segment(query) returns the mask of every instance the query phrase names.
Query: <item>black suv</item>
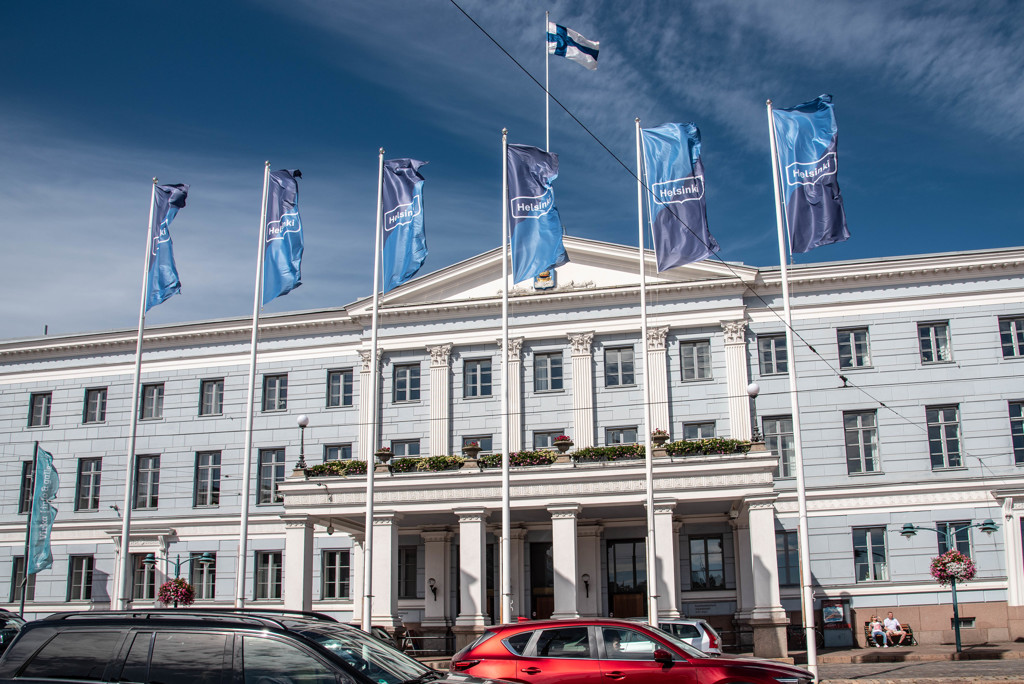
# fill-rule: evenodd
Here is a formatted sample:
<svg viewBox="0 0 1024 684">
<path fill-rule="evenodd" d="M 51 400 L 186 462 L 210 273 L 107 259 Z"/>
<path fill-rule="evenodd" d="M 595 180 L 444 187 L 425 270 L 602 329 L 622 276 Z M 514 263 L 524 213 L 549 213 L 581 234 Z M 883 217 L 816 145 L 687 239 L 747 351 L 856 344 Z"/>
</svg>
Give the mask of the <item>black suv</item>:
<svg viewBox="0 0 1024 684">
<path fill-rule="evenodd" d="M 168 684 L 420 684 L 437 680 L 468 684 L 466 677 L 446 677 L 357 629 L 314 613 L 180 610 L 61 613 L 26 624 L 0 660 L 0 683 L 65 682 L 120 682 Z"/>
</svg>

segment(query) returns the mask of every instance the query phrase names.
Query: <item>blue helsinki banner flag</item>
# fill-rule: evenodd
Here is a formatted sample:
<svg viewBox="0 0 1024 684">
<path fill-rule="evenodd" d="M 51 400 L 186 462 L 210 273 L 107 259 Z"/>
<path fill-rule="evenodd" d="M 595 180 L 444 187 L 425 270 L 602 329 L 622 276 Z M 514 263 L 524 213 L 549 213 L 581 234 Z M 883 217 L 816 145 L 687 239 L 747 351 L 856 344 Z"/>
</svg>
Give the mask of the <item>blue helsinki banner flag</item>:
<svg viewBox="0 0 1024 684">
<path fill-rule="evenodd" d="M 708 230 L 704 187 L 704 172 L 701 156 L 701 141 L 699 129 L 692 123 L 668 123 L 655 128 L 642 130 L 642 137 L 655 251 L 659 272 L 678 266 L 703 260 L 719 250 L 719 246 Z"/>
<path fill-rule="evenodd" d="M 509 144 L 507 153 L 509 213 L 511 228 L 513 283 L 533 278 L 552 267 L 563 265 L 569 261 L 562 242 L 562 229 L 559 215 L 554 203 L 552 183 L 558 176 L 558 156 L 535 147 Z"/>
<path fill-rule="evenodd" d="M 53 466 L 53 456 L 36 445 L 34 473 L 34 486 L 32 504 L 28 557 L 26 567 L 26 576 L 51 567 L 53 561 L 50 546 L 50 538 L 52 526 L 57 510 L 49 503 L 56 498 L 59 486 L 59 480 L 57 472 Z"/>
<path fill-rule="evenodd" d="M 173 295 L 180 293 L 180 283 L 175 264 L 169 226 L 180 208 L 185 208 L 189 185 L 185 184 L 155 185 L 154 225 L 150 227 L 150 244 L 149 267 L 147 279 L 146 311 L 164 301 Z"/>
<path fill-rule="evenodd" d="M 262 302 L 264 306 L 277 297 L 286 294 L 301 285 L 301 261 L 303 253 L 303 233 L 297 204 L 298 190 L 297 179 L 302 177 L 298 169 L 272 171 L 269 176 L 267 219 L 265 234 Z"/>
<path fill-rule="evenodd" d="M 577 32 L 549 21 L 547 32 L 547 43 L 548 53 L 553 55 L 562 56 L 590 70 L 596 70 L 599 50 L 599 42 L 590 40 L 584 37 Z"/>
<path fill-rule="evenodd" d="M 404 158 L 384 161 L 382 184 L 382 206 L 383 226 L 382 245 L 383 291 L 388 291 L 412 278 L 420 269 L 428 253 L 424 228 L 422 187 L 425 179 L 418 171 L 426 162 Z"/>
<path fill-rule="evenodd" d="M 789 109 L 776 109 L 772 111 L 782 188 L 792 253 L 805 253 L 817 247 L 844 241 L 849 238 L 843 202 L 837 180 L 837 126 L 831 95 L 824 94 L 813 100 Z"/>
</svg>

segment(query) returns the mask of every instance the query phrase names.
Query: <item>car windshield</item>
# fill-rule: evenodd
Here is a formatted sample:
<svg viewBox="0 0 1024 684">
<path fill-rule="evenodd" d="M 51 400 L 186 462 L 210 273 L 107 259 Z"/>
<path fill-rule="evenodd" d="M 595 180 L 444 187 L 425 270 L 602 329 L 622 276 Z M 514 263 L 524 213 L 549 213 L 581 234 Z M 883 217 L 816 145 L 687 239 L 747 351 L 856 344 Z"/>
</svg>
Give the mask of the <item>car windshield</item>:
<svg viewBox="0 0 1024 684">
<path fill-rule="evenodd" d="M 665 639 L 688 655 L 694 657 L 710 657 L 706 653 L 692 646 L 688 643 L 683 641 L 673 634 L 658 627 L 647 625 L 648 628 L 658 633 L 658 635 Z"/>
<path fill-rule="evenodd" d="M 334 653 L 358 671 L 379 684 L 391 684 L 422 683 L 440 676 L 436 671 L 359 630 L 325 623 L 304 623 L 300 625 L 292 625 L 293 629 Z"/>
</svg>

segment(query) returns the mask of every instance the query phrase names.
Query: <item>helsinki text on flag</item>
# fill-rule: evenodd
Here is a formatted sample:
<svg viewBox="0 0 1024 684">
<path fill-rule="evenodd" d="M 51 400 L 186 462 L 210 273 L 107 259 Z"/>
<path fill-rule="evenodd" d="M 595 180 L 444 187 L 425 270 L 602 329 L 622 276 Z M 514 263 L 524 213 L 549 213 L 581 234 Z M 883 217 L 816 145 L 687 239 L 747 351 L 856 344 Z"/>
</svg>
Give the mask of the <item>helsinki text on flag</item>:
<svg viewBox="0 0 1024 684">
<path fill-rule="evenodd" d="M 180 293 L 180 283 L 174 259 L 172 242 L 169 227 L 179 209 L 185 207 L 189 186 L 185 184 L 155 185 L 154 225 L 150 227 L 150 248 L 146 303 L 145 307 L 146 311 L 164 301 L 173 295 Z"/>
<path fill-rule="evenodd" d="M 57 510 L 50 502 L 56 498 L 59 486 L 59 480 L 57 472 L 53 465 L 53 456 L 38 446 L 36 448 L 32 507 L 28 557 L 26 565 L 26 576 L 51 567 L 53 561 L 50 546 L 50 538 L 52 526 Z"/>
<path fill-rule="evenodd" d="M 558 156 L 535 147 L 509 144 L 508 149 L 508 194 L 511 235 L 513 279 L 514 283 L 533 278 L 550 268 L 568 263 L 568 257 L 563 246 L 561 222 L 554 200 L 551 184 L 558 176 Z"/>
<path fill-rule="evenodd" d="M 384 161 L 382 184 L 382 245 L 383 291 L 386 292 L 412 278 L 421 267 L 428 253 L 424 228 L 422 187 L 425 179 L 417 170 L 427 162 L 404 158 Z"/>
<path fill-rule="evenodd" d="M 301 262 L 303 251 L 303 238 L 301 222 L 297 205 L 298 188 L 296 179 L 301 178 L 300 170 L 278 170 L 269 174 L 267 217 L 265 233 L 262 305 L 266 305 L 275 298 L 288 293 L 301 284 Z"/>
<path fill-rule="evenodd" d="M 642 137 L 655 251 L 659 271 L 705 259 L 719 250 L 719 246 L 708 230 L 704 186 L 704 172 L 701 156 L 701 141 L 699 129 L 692 123 L 668 123 L 655 128 L 642 130 Z"/>
<path fill-rule="evenodd" d="M 777 109 L 772 111 L 782 189 L 792 253 L 805 253 L 817 247 L 847 240 L 849 236 L 843 202 L 837 180 L 837 127 L 831 95 L 824 94 L 813 100 L 788 109 Z"/>
<path fill-rule="evenodd" d="M 565 57 L 591 70 L 596 69 L 599 49 L 599 42 L 589 40 L 575 31 L 548 21 L 547 45 L 549 54 Z"/>
</svg>

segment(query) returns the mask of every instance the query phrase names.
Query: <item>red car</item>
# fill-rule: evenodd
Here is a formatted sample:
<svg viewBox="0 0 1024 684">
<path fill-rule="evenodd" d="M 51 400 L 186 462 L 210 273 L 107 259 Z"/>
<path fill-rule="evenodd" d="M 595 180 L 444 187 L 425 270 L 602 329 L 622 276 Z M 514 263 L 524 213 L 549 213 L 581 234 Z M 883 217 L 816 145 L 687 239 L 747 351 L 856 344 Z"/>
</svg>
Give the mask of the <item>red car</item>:
<svg viewBox="0 0 1024 684">
<path fill-rule="evenodd" d="M 450 672 L 531 684 L 595 684 L 610 679 L 620 684 L 713 684 L 731 682 L 745 682 L 751 684 L 808 684 L 814 680 L 811 673 L 801 668 L 768 660 L 722 656 L 711 657 L 663 631 L 630 621 L 598 618 L 594 619 L 532 621 L 492 627 L 452 658 Z"/>
</svg>

